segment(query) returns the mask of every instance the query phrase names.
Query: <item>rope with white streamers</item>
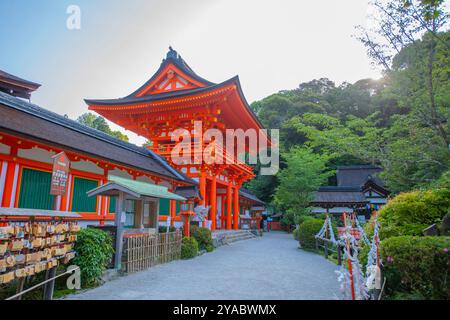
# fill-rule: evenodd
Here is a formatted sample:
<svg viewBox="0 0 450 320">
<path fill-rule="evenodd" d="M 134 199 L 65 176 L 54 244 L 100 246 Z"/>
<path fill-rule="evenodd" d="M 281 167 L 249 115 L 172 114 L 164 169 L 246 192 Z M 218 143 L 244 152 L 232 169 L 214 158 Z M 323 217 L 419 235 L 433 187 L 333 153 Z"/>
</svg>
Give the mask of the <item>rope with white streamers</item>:
<svg viewBox="0 0 450 320">
<path fill-rule="evenodd" d="M 340 242 L 343 246 L 344 250 L 344 260 L 350 260 L 352 268 L 353 278 L 355 293 L 355 299 L 359 300 L 363 300 L 368 299 L 369 296 L 365 281 L 365 278 L 363 274 L 361 265 L 358 259 L 358 251 L 357 242 L 355 238 L 351 233 L 351 226 L 346 226 L 345 231 L 341 237 Z M 348 300 L 351 295 L 351 291 L 350 274 L 348 270 L 342 266 L 341 266 L 339 270 L 335 272 L 338 274 L 338 280 L 340 283 L 341 292 L 343 293 L 343 298 Z M 353 251 L 353 254 L 350 253 L 346 245 L 348 240 L 350 247 L 350 251 Z"/>
<path fill-rule="evenodd" d="M 333 229 L 331 219 L 331 217 L 327 217 L 322 227 L 319 232 L 315 235 L 315 238 L 325 238 L 326 232 L 328 228 L 328 230 L 330 239 L 329 239 L 333 244 L 337 244 L 337 243 Z"/>
<path fill-rule="evenodd" d="M 370 242 L 359 221 L 358 218 L 355 218 L 354 220 L 357 228 L 360 233 L 363 240 L 366 245 L 370 245 Z"/>
<path fill-rule="evenodd" d="M 374 223 L 374 236 L 373 234 L 370 250 L 368 255 L 368 259 L 367 268 L 369 267 L 377 264 L 377 239 L 379 239 L 379 226 L 377 220 L 375 220 Z"/>
</svg>

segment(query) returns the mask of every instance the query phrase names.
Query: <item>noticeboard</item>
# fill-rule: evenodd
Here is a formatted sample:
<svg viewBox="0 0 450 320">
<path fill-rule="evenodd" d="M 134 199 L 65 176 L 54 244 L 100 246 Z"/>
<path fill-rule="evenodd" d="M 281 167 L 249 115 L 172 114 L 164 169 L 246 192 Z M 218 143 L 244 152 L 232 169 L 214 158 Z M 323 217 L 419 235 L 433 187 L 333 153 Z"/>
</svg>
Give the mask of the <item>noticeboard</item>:
<svg viewBox="0 0 450 320">
<path fill-rule="evenodd" d="M 64 196 L 66 192 L 66 188 L 68 177 L 69 172 L 70 162 L 67 156 L 64 152 L 62 152 L 52 157 L 54 161 L 53 166 L 50 195 L 57 195 Z"/>
</svg>

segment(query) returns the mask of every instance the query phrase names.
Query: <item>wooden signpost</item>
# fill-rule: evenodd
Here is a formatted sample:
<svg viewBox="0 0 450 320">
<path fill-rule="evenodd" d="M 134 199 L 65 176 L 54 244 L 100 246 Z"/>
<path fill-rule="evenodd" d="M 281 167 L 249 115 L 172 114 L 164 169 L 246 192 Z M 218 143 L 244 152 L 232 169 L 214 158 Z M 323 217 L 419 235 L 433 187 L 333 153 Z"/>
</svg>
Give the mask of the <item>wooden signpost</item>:
<svg viewBox="0 0 450 320">
<path fill-rule="evenodd" d="M 50 194 L 57 196 L 64 196 L 66 193 L 66 188 L 69 172 L 70 162 L 67 156 L 64 152 L 62 152 L 52 157 L 54 162 L 53 163 L 53 168 L 51 184 Z"/>
<path fill-rule="evenodd" d="M 59 201 L 60 197 L 66 195 L 66 188 L 69 172 L 70 162 L 65 152 L 61 152 L 53 156 L 53 166 L 51 184 L 50 194 L 54 195 L 53 204 L 53 210 L 59 210 Z M 52 300 L 53 296 L 54 287 L 55 281 L 53 280 L 45 284 L 44 289 L 44 300 Z M 46 272 L 45 280 L 51 279 L 55 277 L 56 273 L 56 267 L 49 269 Z"/>
</svg>

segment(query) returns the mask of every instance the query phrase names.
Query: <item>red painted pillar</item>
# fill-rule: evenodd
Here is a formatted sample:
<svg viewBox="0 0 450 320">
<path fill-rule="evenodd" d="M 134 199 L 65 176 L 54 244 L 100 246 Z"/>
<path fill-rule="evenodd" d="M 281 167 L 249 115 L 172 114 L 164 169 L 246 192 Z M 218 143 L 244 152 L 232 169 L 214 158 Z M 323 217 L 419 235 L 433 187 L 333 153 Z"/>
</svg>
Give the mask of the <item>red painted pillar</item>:
<svg viewBox="0 0 450 320">
<path fill-rule="evenodd" d="M 174 200 L 170 200 L 169 212 L 171 219 L 170 226 L 174 227 L 174 222 L 176 215 L 176 201 Z"/>
<path fill-rule="evenodd" d="M 211 180 L 211 195 L 210 193 L 211 201 L 210 215 L 211 225 L 211 230 L 214 231 L 216 230 L 216 224 L 217 204 L 216 186 L 217 186 L 216 180 L 216 176 L 213 176 Z"/>
<path fill-rule="evenodd" d="M 221 229 L 225 229 L 226 225 L 226 221 L 225 206 L 225 198 L 222 194 L 221 196 Z"/>
<path fill-rule="evenodd" d="M 236 186 L 234 188 L 234 204 L 233 229 L 237 230 L 238 228 L 239 230 L 239 188 L 240 187 Z"/>
<path fill-rule="evenodd" d="M 200 177 L 199 185 L 200 193 L 202 198 L 201 203 L 202 205 L 206 206 L 206 172 L 202 171 Z"/>
<path fill-rule="evenodd" d="M 229 230 L 233 229 L 232 228 L 232 223 L 231 212 L 232 202 L 231 185 L 228 185 L 227 188 L 227 193 L 226 197 L 227 203 L 226 222 L 226 228 Z"/>
<path fill-rule="evenodd" d="M 1 205 L 3 207 L 11 207 L 11 208 L 15 206 L 17 190 L 19 188 L 18 184 L 18 180 L 20 168 L 20 165 L 12 161 L 8 161 L 7 164 L 5 178 L 5 183 L 3 191 L 3 197 Z"/>
<path fill-rule="evenodd" d="M 185 216 L 184 214 L 184 227 L 183 229 L 185 238 L 186 237 L 190 237 L 190 223 L 189 221 L 190 217 L 187 213 Z"/>
<path fill-rule="evenodd" d="M 2 206 L 3 202 L 3 197 L 6 184 L 6 178 L 8 167 L 8 161 L 0 161 L 0 207 Z"/>
</svg>

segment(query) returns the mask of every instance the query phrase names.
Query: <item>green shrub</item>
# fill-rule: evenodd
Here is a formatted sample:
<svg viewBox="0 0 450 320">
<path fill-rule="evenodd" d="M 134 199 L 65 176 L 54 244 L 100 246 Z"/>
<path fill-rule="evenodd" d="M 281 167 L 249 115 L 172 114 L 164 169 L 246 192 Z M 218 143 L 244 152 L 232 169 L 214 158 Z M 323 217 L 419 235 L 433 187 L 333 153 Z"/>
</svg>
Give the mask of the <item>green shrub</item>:
<svg viewBox="0 0 450 320">
<path fill-rule="evenodd" d="M 450 189 L 445 188 L 422 191 L 417 191 L 401 194 L 389 201 L 387 205 L 382 208 L 379 213 L 379 221 L 381 226 L 380 233 L 380 238 L 384 239 L 395 236 L 409 235 L 414 236 L 421 236 L 424 229 L 434 223 L 440 222 L 444 215 L 448 213 L 450 208 Z"/>
<path fill-rule="evenodd" d="M 198 254 L 198 244 L 195 238 L 193 237 L 183 237 L 182 241 L 181 254 L 181 258 L 184 259 L 188 259 L 196 257 Z"/>
<path fill-rule="evenodd" d="M 302 248 L 307 249 L 314 249 L 315 247 L 315 235 L 319 232 L 322 227 L 324 222 L 322 220 L 316 219 L 309 219 L 305 221 L 299 226 L 299 241 Z"/>
<path fill-rule="evenodd" d="M 77 233 L 77 241 L 75 245 L 76 256 L 73 260 L 73 264 L 79 266 L 81 271 L 81 282 L 83 287 L 88 287 L 97 285 L 101 276 L 106 269 L 111 259 L 114 250 L 113 248 L 111 235 L 101 230 L 92 228 L 86 228 Z"/>
<path fill-rule="evenodd" d="M 190 232 L 191 236 L 195 238 L 198 243 L 199 249 L 200 250 L 206 250 L 209 252 L 213 251 L 214 249 L 211 231 L 207 228 L 200 227 L 196 226 L 191 226 Z"/>
<path fill-rule="evenodd" d="M 296 217 L 296 223 L 299 225 L 303 223 L 304 221 L 313 219 L 316 218 L 308 215 L 301 215 Z"/>
<path fill-rule="evenodd" d="M 381 256 L 383 257 L 384 271 L 386 278 L 386 294 L 391 297 L 400 297 L 402 293 L 410 295 L 420 295 L 428 299 L 450 299 L 450 237 L 424 237 L 400 236 L 386 239 L 381 242 L 380 248 Z"/>
</svg>

